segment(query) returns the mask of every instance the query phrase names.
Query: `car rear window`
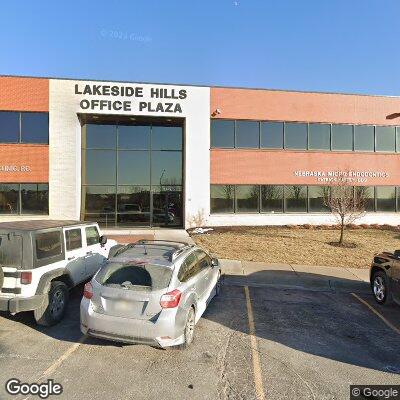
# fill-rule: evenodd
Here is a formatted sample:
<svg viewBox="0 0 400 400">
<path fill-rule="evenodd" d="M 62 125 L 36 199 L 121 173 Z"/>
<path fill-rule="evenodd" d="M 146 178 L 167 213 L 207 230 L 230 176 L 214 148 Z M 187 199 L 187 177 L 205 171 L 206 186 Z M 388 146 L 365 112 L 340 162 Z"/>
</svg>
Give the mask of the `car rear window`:
<svg viewBox="0 0 400 400">
<path fill-rule="evenodd" d="M 36 253 L 37 259 L 42 259 L 60 255 L 62 251 L 61 236 L 61 231 L 57 230 L 58 231 L 50 231 L 42 233 L 35 233 L 36 249 Z"/>
<path fill-rule="evenodd" d="M 123 264 L 119 263 L 109 263 L 100 270 L 96 276 L 96 281 L 105 286 L 131 288 L 135 290 L 157 290 L 167 288 L 170 282 L 172 274 L 172 270 L 163 266 L 148 264 L 133 264 L 127 263 Z"/>
</svg>

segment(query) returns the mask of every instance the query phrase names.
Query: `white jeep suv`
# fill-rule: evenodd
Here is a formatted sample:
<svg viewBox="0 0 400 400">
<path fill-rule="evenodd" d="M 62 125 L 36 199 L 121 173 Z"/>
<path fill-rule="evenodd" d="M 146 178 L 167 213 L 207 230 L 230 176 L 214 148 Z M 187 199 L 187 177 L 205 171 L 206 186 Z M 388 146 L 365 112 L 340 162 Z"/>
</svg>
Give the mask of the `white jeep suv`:
<svg viewBox="0 0 400 400">
<path fill-rule="evenodd" d="M 106 261 L 112 247 L 118 248 L 117 243 L 101 235 L 97 223 L 90 222 L 43 220 L 34 220 L 30 221 L 17 221 L 0 223 L 0 311 L 6 311 L 13 314 L 24 311 L 33 311 L 38 324 L 48 326 L 58 323 L 63 317 L 65 313 L 70 289 L 82 282 L 89 280 Z"/>
</svg>

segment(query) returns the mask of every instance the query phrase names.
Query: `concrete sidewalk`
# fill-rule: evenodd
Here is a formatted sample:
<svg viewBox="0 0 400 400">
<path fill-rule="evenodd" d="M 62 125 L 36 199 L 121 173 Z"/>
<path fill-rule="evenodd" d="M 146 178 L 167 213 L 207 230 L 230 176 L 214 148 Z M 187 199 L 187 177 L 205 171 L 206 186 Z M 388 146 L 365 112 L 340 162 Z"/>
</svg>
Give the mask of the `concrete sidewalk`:
<svg viewBox="0 0 400 400">
<path fill-rule="evenodd" d="M 269 264 L 257 262 L 244 261 L 220 259 L 221 269 L 224 276 L 224 284 L 237 285 L 286 287 L 303 289 L 341 291 L 370 292 L 369 281 L 369 269 L 362 269 L 335 267 L 295 265 L 289 264 Z"/>
<path fill-rule="evenodd" d="M 107 237 L 114 239 L 123 244 L 128 243 L 132 243 L 142 239 L 149 240 L 167 240 L 172 241 L 185 242 L 190 244 L 194 244 L 194 242 L 185 229 L 153 229 L 149 228 L 147 229 L 103 229 L 103 233 L 107 235 Z"/>
</svg>

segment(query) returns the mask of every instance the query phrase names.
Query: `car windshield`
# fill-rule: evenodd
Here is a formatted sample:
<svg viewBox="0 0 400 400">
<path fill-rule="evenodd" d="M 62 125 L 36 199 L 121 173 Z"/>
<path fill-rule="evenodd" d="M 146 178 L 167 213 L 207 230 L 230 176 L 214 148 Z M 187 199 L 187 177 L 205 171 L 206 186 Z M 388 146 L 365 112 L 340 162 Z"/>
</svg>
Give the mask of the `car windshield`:
<svg viewBox="0 0 400 400">
<path fill-rule="evenodd" d="M 172 274 L 172 270 L 167 267 L 153 264 L 141 263 L 120 263 L 110 262 L 98 272 L 95 278 L 101 285 L 112 287 L 122 287 L 137 290 L 157 290 L 167 288 L 170 282 Z"/>
<path fill-rule="evenodd" d="M 23 240 L 21 236 L 13 233 L 0 233 L 0 266 L 6 266 L 21 267 L 22 265 L 23 244 Z"/>
</svg>

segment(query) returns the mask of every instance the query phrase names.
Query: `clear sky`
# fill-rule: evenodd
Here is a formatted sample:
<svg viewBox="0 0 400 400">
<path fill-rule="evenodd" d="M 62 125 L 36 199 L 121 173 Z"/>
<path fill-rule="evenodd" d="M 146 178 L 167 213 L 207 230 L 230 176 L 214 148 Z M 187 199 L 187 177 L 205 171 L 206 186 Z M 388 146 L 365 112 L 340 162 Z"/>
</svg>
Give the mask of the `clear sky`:
<svg viewBox="0 0 400 400">
<path fill-rule="evenodd" d="M 270 88 L 394 95 L 400 95 L 400 0 L 236 0 L 195 1 L 191 0 L 105 0 L 29 1 L 2 1 L 0 8 L 0 74 L 131 81 Z"/>
</svg>

